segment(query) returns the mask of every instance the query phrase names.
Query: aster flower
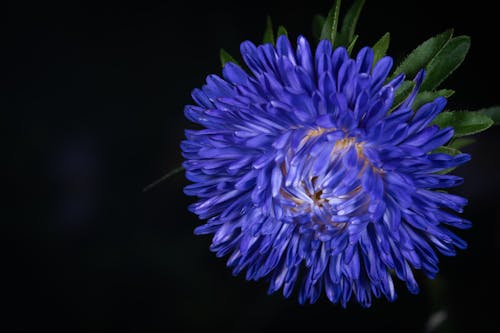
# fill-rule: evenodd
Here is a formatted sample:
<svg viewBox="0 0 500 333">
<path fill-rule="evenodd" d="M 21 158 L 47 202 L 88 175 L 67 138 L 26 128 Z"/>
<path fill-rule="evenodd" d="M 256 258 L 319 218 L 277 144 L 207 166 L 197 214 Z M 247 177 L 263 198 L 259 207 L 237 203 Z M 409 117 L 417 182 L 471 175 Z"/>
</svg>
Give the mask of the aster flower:
<svg viewBox="0 0 500 333">
<path fill-rule="evenodd" d="M 195 104 L 186 106 L 184 115 L 199 126 L 197 130 L 185 130 L 186 139 L 181 144 L 184 164 L 148 186 L 145 191 L 184 169 L 191 184 L 185 187 L 185 193 L 198 199 L 189 209 L 207 223 L 195 228 L 195 235 L 213 234 L 211 249 L 219 257 L 226 257 L 234 275 L 245 273 L 247 280 L 264 279 L 269 282 L 269 294 L 280 290 L 288 298 L 296 289 L 300 303 L 313 303 L 323 294 L 332 302 L 346 306 L 351 298 L 367 308 L 374 298 L 385 297 L 392 302 L 396 297 L 394 280 L 402 280 L 410 292 L 418 294 L 419 288 L 413 273 L 420 271 L 432 279 L 438 272 L 438 254 L 452 256 L 468 245 L 451 230 L 469 228 L 471 223 L 457 215 L 467 203 L 466 199 L 446 192 L 464 180 L 448 173 L 471 157 L 458 150 L 474 141 L 463 137 L 483 131 L 500 122 L 500 106 L 474 111 L 443 111 L 453 90 L 437 88 L 463 61 L 469 49 L 470 39 L 466 36 L 453 37 L 453 30 L 448 30 L 422 43 L 391 73 L 393 59 L 386 55 L 390 37 L 388 32 L 372 47 L 363 47 L 354 58 L 350 56 L 356 42 L 355 27 L 365 0 L 355 0 L 337 30 L 341 0 L 337 0 L 326 18 L 315 16 L 313 31 L 319 42 L 313 49 L 305 37 L 299 36 L 295 49 L 288 40 L 286 29 L 280 25 L 276 45 L 270 17 L 261 46 L 245 41 L 240 47 L 246 70 L 225 51 L 221 49 L 222 77 L 209 75 L 202 89 L 195 89 L 192 94 Z"/>
<path fill-rule="evenodd" d="M 438 252 L 449 257 L 467 244 L 449 228 L 468 228 L 472 224 L 454 213 L 461 213 L 467 199 L 442 191 L 462 183 L 462 178 L 439 172 L 465 163 L 470 157 L 466 154 L 452 155 L 434 151 L 449 141 L 454 135 L 453 127 L 440 127 L 431 123 L 446 105 L 446 98 L 439 97 L 414 110 L 412 106 L 425 76 L 423 69 L 414 78 L 414 89 L 402 103 L 394 103 L 395 92 L 404 81 L 404 73 L 387 79 L 394 61 L 388 55 L 375 62 L 373 49 L 365 46 L 352 60 L 344 47 L 334 48 L 329 40 L 322 40 L 313 51 L 305 37 L 298 37 L 296 50 L 285 35 L 278 38 L 275 48 L 271 43 L 257 46 L 248 41 L 241 44 L 241 54 L 250 72 L 229 61 L 223 68 L 223 78 L 211 74 L 202 89 L 194 90 L 192 96 L 196 103 L 185 108 L 185 116 L 203 129 L 186 131 L 186 140 L 181 143 L 187 178 L 193 183 L 185 187 L 185 194 L 199 198 L 189 209 L 207 223 L 195 229 L 195 234 L 213 234 L 211 249 L 219 257 L 228 256 L 227 264 L 235 275 L 244 271 L 248 280 L 267 279 L 270 293 L 281 289 L 286 298 L 297 288 L 299 303 L 314 303 L 323 292 L 330 301 L 345 306 L 352 297 L 363 306 L 369 306 L 373 296 L 395 300 L 394 278 L 404 281 L 409 291 L 416 294 L 419 290 L 413 271 L 420 270 L 432 279 L 438 271 Z"/>
</svg>

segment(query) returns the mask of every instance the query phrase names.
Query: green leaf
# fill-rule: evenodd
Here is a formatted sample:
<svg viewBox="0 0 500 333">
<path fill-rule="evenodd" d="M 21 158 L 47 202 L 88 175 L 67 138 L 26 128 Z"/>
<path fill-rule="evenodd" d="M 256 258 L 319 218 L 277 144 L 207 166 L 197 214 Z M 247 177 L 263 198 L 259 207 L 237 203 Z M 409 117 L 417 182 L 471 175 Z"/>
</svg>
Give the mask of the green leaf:
<svg viewBox="0 0 500 333">
<path fill-rule="evenodd" d="M 409 95 L 415 86 L 415 82 L 411 81 L 404 81 L 399 88 L 395 91 L 393 106 L 391 110 L 393 110 L 403 102 Z"/>
<path fill-rule="evenodd" d="M 455 92 L 454 90 L 445 89 L 434 91 L 425 91 L 418 93 L 412 106 L 414 110 L 419 108 L 423 105 L 427 103 L 431 102 L 440 96 L 447 98 L 453 95 Z"/>
<path fill-rule="evenodd" d="M 452 28 L 438 35 L 427 40 L 421 44 L 408 55 L 403 61 L 396 69 L 393 75 L 394 76 L 404 72 L 408 77 L 412 77 L 417 74 L 418 71 L 427 66 L 443 47 L 450 39 L 452 36 L 453 32 Z"/>
<path fill-rule="evenodd" d="M 464 137 L 466 138 L 460 138 L 454 139 L 449 145 L 448 143 L 448 147 L 458 149 L 460 149 L 469 145 L 477 141 L 473 138 L 468 137 L 470 138 Z"/>
<path fill-rule="evenodd" d="M 324 24 L 325 24 L 325 17 L 321 15 L 318 14 L 313 17 L 312 28 L 312 33 L 314 38 L 318 40 L 320 40 L 320 38 Z"/>
<path fill-rule="evenodd" d="M 449 146 L 442 146 L 432 151 L 432 153 L 441 153 L 446 154 L 451 156 L 455 156 L 462 153 L 457 149 L 453 148 Z"/>
<path fill-rule="evenodd" d="M 239 64 L 228 52 L 221 48 L 220 51 L 220 59 L 222 67 L 224 67 L 227 62 L 231 62 L 237 65 L 239 65 Z"/>
<path fill-rule="evenodd" d="M 457 168 L 455 167 L 451 167 L 453 168 L 449 168 L 436 172 L 436 174 L 447 174 L 455 170 Z"/>
<path fill-rule="evenodd" d="M 341 0 L 335 0 L 334 4 L 330 10 L 323 26 L 320 37 L 320 40 L 326 39 L 332 41 L 330 42 L 334 45 L 337 34 L 337 29 L 339 18 Z"/>
<path fill-rule="evenodd" d="M 350 55 L 357 41 L 359 36 L 357 35 L 356 34 L 349 45 L 348 44 L 347 50 L 349 55 Z"/>
<path fill-rule="evenodd" d="M 287 30 L 282 26 L 280 25 L 278 28 L 277 33 L 277 37 L 281 36 L 282 35 L 288 36 Z"/>
<path fill-rule="evenodd" d="M 266 24 L 266 28 L 263 37 L 263 44 L 269 43 L 273 44 L 275 43 L 271 17 L 269 16 L 267 16 Z"/>
<path fill-rule="evenodd" d="M 455 111 L 453 112 L 444 112 L 440 114 L 434 119 L 433 124 L 435 124 L 442 128 L 450 126 L 454 127 L 455 133 L 455 137 L 460 137 L 475 134 L 483 131 L 487 129 L 493 125 L 493 120 L 489 117 L 483 114 L 477 112 L 461 111 Z"/>
<path fill-rule="evenodd" d="M 347 12 L 343 19 L 342 26 L 336 42 L 334 45 L 337 46 L 347 46 L 351 44 L 355 37 L 355 33 L 356 27 L 360 14 L 366 0 L 356 0 Z"/>
<path fill-rule="evenodd" d="M 439 86 L 456 68 L 458 68 L 465 58 L 470 48 L 470 38 L 467 36 L 460 36 L 450 40 L 434 58 L 429 64 L 426 69 L 427 73 L 421 87 L 421 91 L 432 90 Z"/>
<path fill-rule="evenodd" d="M 374 54 L 374 58 L 373 65 L 374 65 L 384 56 L 385 56 L 389 46 L 390 40 L 390 33 L 388 32 L 382 36 L 374 45 L 373 48 Z"/>
<path fill-rule="evenodd" d="M 500 106 L 493 106 L 495 107 L 491 107 L 483 109 L 476 111 L 489 117 L 494 121 L 494 125 L 500 125 Z"/>
</svg>

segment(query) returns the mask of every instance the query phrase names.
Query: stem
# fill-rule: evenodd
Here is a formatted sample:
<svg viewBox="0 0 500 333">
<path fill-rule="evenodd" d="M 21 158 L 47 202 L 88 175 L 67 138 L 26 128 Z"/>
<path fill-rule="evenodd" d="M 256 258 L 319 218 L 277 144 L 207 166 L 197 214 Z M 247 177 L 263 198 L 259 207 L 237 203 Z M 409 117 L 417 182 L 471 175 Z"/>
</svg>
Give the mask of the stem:
<svg viewBox="0 0 500 333">
<path fill-rule="evenodd" d="M 177 174 L 183 171 L 185 169 L 181 166 L 170 171 L 166 174 L 160 178 L 156 180 L 150 184 L 143 188 L 143 193 L 148 191 L 160 184 L 160 183 Z"/>
</svg>

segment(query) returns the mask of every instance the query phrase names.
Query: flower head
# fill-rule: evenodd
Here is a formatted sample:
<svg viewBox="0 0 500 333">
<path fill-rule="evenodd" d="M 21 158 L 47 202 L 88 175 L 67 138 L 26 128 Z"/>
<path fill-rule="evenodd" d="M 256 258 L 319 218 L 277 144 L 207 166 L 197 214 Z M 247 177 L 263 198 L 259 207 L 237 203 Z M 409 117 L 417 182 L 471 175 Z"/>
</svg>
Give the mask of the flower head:
<svg viewBox="0 0 500 333">
<path fill-rule="evenodd" d="M 372 49 L 365 47 L 352 60 L 344 47 L 333 49 L 330 41 L 322 40 L 313 53 L 305 37 L 298 37 L 296 50 L 284 35 L 275 43 L 256 46 L 250 42 L 241 43 L 241 53 L 250 73 L 233 63 L 227 63 L 223 69 L 223 78 L 211 74 L 202 90 L 195 89 L 192 95 L 197 105 L 184 108 L 186 117 L 204 128 L 187 131 L 182 147 L 187 178 L 194 183 L 185 187 L 185 193 L 200 199 L 189 208 L 202 219 L 207 219 L 206 224 L 195 229 L 196 234 L 214 234 L 211 249 L 220 257 L 229 255 L 227 263 L 236 275 L 245 270 L 247 279 L 268 279 L 270 293 L 282 289 L 286 298 L 297 288 L 300 302 L 315 302 L 323 291 L 331 302 L 345 305 L 352 296 L 363 306 L 370 306 L 372 296 L 396 299 L 393 275 L 405 282 L 411 293 L 419 291 L 413 271 L 420 270 L 432 278 L 438 271 L 436 250 L 445 255 L 455 255 L 455 248 L 463 249 L 467 245 L 447 227 L 465 228 L 471 226 L 469 222 L 453 214 L 462 210 L 467 200 L 440 190 L 462 183 L 462 178 L 439 173 L 468 161 L 468 154 L 452 156 L 434 151 L 453 137 L 452 127 L 442 129 L 430 123 L 444 108 L 447 99 L 440 97 L 414 111 L 412 104 L 425 75 L 422 70 L 414 79 L 415 89 L 399 106 L 394 101 L 395 92 L 405 79 L 403 74 L 387 80 L 393 59 L 386 56 L 375 63 Z"/>
</svg>

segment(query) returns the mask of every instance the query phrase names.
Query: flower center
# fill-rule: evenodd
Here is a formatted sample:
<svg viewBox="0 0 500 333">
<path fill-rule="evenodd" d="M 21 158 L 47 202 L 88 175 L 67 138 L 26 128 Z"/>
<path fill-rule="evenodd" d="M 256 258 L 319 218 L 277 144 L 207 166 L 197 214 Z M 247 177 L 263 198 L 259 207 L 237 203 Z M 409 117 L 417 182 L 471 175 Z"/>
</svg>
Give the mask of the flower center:
<svg viewBox="0 0 500 333">
<path fill-rule="evenodd" d="M 281 164 L 281 169 L 284 180 L 280 192 L 285 218 L 292 223 L 300 224 L 303 231 L 313 230 L 320 239 L 329 239 L 334 234 L 346 228 L 351 223 L 366 220 L 369 216 L 371 198 L 369 192 L 365 190 L 365 184 L 369 183 L 370 177 L 380 177 L 382 173 L 381 169 L 374 166 L 364 153 L 365 142 L 360 142 L 354 137 L 350 137 L 335 129 L 318 128 L 308 131 L 297 147 L 289 147 L 287 160 Z"/>
</svg>

